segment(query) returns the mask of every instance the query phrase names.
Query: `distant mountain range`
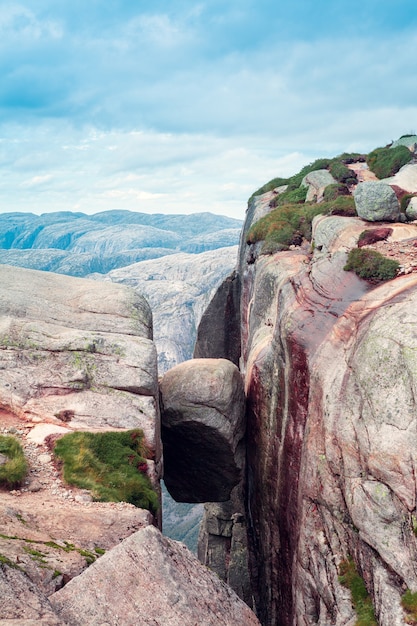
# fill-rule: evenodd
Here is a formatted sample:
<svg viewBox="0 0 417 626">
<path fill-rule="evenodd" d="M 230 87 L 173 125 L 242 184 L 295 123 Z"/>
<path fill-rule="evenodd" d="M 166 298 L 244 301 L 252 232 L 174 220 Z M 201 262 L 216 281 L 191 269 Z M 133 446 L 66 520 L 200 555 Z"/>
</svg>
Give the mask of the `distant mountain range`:
<svg viewBox="0 0 417 626">
<path fill-rule="evenodd" d="M 219 248 L 232 246 L 238 244 L 242 224 L 242 220 L 206 213 L 183 215 L 146 214 L 122 210 L 113 210 L 90 215 L 82 213 L 59 212 L 37 215 L 30 213 L 0 213 L 0 263 L 82 277 L 92 273 L 103 273 L 141 261 L 153 259 L 180 252 L 198 253 Z"/>
</svg>

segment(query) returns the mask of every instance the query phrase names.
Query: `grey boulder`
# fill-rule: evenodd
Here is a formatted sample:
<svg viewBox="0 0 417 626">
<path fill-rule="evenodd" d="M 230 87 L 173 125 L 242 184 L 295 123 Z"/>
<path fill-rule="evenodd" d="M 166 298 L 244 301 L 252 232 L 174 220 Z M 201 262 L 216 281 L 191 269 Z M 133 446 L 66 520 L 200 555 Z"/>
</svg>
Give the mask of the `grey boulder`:
<svg viewBox="0 0 417 626">
<path fill-rule="evenodd" d="M 162 437 L 164 453 L 164 477 L 167 488 L 174 499 L 181 502 L 195 502 L 228 501 L 232 488 L 240 481 L 244 459 L 242 443 L 244 432 L 244 409 L 245 405 L 243 385 L 239 370 L 233 363 L 225 359 L 196 359 L 179 364 L 167 372 L 160 383 L 161 397 Z"/>
<path fill-rule="evenodd" d="M 379 181 L 368 181 L 358 184 L 354 192 L 354 199 L 358 216 L 367 221 L 375 222 L 376 221 L 398 221 L 400 216 L 400 207 L 396 196 L 392 188 L 386 183 Z"/>
</svg>

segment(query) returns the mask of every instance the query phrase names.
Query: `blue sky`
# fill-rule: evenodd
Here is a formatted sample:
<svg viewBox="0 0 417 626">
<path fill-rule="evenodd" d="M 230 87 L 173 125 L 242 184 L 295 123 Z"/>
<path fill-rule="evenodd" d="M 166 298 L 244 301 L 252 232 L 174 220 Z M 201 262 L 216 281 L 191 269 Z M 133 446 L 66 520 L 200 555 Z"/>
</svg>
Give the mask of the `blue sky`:
<svg viewBox="0 0 417 626">
<path fill-rule="evenodd" d="M 89 213 L 116 208 L 149 212 L 184 213 L 207 211 L 243 218 L 248 195 L 274 176 L 288 176 L 318 156 L 334 155 L 346 150 L 368 151 L 417 128 L 417 83 L 416 78 L 417 0 L 315 0 L 294 0 L 287 2 L 264 0 L 213 0 L 192 2 L 183 0 L 24 0 L 0 5 L 0 212 L 73 210 Z"/>
</svg>

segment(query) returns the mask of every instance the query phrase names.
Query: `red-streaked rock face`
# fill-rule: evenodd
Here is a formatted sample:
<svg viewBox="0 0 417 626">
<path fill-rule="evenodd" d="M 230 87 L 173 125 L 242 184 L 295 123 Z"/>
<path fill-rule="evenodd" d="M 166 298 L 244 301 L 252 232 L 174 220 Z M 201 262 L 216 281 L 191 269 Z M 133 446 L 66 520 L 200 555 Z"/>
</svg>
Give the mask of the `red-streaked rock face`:
<svg viewBox="0 0 417 626">
<path fill-rule="evenodd" d="M 258 615 L 263 626 L 344 626 L 356 623 L 350 592 L 339 583 L 340 562 L 352 556 L 369 590 L 379 626 L 398 626 L 405 623 L 400 597 L 407 588 L 417 592 L 416 494 L 417 386 L 417 334 L 416 330 L 417 276 L 414 272 L 374 287 L 343 270 L 349 250 L 358 245 L 358 238 L 368 224 L 358 218 L 332 216 L 314 218 L 313 245 L 261 257 L 258 246 L 241 245 L 239 273 L 242 354 L 240 361 L 247 397 L 247 480 L 244 487 L 252 585 Z M 390 224 L 385 246 L 398 248 L 413 235 L 414 224 Z M 263 197 L 255 198 L 248 210 L 247 231 L 260 203 L 261 214 L 265 203 Z"/>
<path fill-rule="evenodd" d="M 417 591 L 416 540 L 414 533 L 416 440 L 417 335 L 415 329 L 417 286 L 416 276 L 402 277 L 373 289 L 351 273 L 343 272 L 347 251 L 355 246 L 365 223 L 356 218 L 327 217 L 315 221 L 315 252 L 311 258 L 300 250 L 279 253 L 242 267 L 242 350 L 248 405 L 248 496 L 253 580 L 261 623 L 271 625 L 347 624 L 353 617 L 350 593 L 338 583 L 338 564 L 349 555 L 354 557 L 372 595 L 379 623 L 388 626 L 405 623 L 399 600 L 406 587 Z"/>
</svg>

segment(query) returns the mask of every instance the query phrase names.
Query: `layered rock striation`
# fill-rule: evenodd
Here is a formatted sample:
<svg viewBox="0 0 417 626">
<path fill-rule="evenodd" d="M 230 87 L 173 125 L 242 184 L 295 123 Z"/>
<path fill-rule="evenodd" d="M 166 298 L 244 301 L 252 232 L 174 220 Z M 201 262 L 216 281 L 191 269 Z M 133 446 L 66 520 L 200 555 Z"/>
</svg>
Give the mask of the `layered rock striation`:
<svg viewBox="0 0 417 626">
<path fill-rule="evenodd" d="M 417 283 L 415 268 L 386 283 L 367 283 L 344 269 L 349 250 L 357 247 L 360 234 L 372 226 L 361 218 L 332 215 L 314 218 L 312 242 L 274 254 L 260 255 L 260 244 L 247 245 L 245 233 L 240 246 L 238 275 L 240 293 L 233 317 L 223 318 L 223 330 L 240 327 L 241 354 L 239 361 L 247 398 L 246 476 L 241 486 L 242 498 L 222 505 L 208 505 L 200 541 L 200 556 L 204 562 L 210 562 L 210 540 L 216 543 L 236 515 L 243 516 L 248 532 L 251 588 L 260 622 L 269 626 L 344 625 L 356 623 L 350 592 L 340 581 L 341 566 L 352 559 L 370 595 L 378 624 L 385 626 L 405 624 L 407 619 L 400 601 L 406 589 L 417 592 L 416 487 L 416 394 L 417 376 L 415 322 Z M 417 240 L 417 226 L 389 220 L 377 248 L 404 254 L 409 243 Z M 198 356 L 210 357 L 210 344 L 218 356 L 230 357 L 230 348 L 225 341 L 223 355 L 218 343 L 220 319 L 205 325 L 204 340 L 197 345 Z M 270 192 L 251 199 L 244 230 L 246 234 L 254 220 L 268 212 Z M 217 295 L 220 311 L 226 311 L 231 289 L 225 284 Z M 229 542 L 228 564 L 234 558 Z M 214 564 L 226 579 L 229 574 Z M 246 563 L 240 570 L 245 577 Z"/>
</svg>

